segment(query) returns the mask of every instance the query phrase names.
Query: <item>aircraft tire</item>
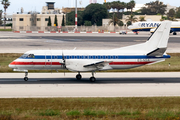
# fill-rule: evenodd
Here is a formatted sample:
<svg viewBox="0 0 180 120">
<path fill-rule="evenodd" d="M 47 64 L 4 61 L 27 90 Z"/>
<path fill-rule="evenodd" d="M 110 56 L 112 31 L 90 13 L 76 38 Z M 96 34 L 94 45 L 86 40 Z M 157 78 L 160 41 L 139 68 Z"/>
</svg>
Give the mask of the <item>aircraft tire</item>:
<svg viewBox="0 0 180 120">
<path fill-rule="evenodd" d="M 77 80 L 81 80 L 82 76 L 79 74 L 77 74 L 76 77 Z"/>
<path fill-rule="evenodd" d="M 96 78 L 95 77 L 91 77 L 90 80 L 91 82 L 95 82 L 96 80 Z"/>
<path fill-rule="evenodd" d="M 24 77 L 24 81 L 28 81 L 28 77 Z"/>
<path fill-rule="evenodd" d="M 176 31 L 175 33 L 174 31 L 173 35 L 177 35 Z"/>
</svg>

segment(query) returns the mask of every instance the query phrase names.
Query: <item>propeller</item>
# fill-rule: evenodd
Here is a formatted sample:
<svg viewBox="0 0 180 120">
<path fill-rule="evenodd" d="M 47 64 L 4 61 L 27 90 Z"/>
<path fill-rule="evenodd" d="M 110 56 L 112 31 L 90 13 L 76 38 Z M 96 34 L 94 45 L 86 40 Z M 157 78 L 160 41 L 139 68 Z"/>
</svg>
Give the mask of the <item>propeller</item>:
<svg viewBox="0 0 180 120">
<path fill-rule="evenodd" d="M 66 60 L 64 55 L 62 51 L 62 58 L 63 62 L 62 67 L 63 65 L 63 69 L 66 69 Z M 65 70 L 64 72 L 64 77 L 65 75 Z"/>
</svg>

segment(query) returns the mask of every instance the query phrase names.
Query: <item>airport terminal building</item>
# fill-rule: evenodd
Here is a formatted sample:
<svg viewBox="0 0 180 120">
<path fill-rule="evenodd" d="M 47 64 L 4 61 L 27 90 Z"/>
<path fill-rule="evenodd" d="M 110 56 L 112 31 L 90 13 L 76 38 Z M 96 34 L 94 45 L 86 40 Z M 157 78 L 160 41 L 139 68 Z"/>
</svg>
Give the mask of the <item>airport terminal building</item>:
<svg viewBox="0 0 180 120">
<path fill-rule="evenodd" d="M 13 27 L 14 31 L 57 31 L 58 27 L 56 26 L 61 26 L 63 17 L 63 14 L 65 18 L 65 14 L 61 12 L 63 11 L 62 10 L 58 8 L 54 8 L 54 6 L 55 2 L 46 2 L 47 4 L 47 6 L 43 6 L 41 14 L 37 12 L 28 12 L 27 14 L 21 13 L 17 12 L 19 13 L 13 15 Z M 58 25 L 54 25 L 55 17 L 56 15 L 57 17 L 57 21 Z M 49 20 L 49 16 L 51 20 L 51 27 L 47 26 Z"/>
</svg>

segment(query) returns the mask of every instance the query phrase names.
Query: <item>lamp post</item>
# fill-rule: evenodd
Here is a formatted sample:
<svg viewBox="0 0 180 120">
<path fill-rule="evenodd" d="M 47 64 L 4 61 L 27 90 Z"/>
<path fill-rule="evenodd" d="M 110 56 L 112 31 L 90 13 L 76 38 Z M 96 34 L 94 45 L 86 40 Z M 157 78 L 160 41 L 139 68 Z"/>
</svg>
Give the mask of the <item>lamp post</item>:
<svg viewBox="0 0 180 120">
<path fill-rule="evenodd" d="M 76 1 L 75 5 L 76 3 L 75 12 L 75 31 L 77 31 L 77 0 Z"/>
</svg>

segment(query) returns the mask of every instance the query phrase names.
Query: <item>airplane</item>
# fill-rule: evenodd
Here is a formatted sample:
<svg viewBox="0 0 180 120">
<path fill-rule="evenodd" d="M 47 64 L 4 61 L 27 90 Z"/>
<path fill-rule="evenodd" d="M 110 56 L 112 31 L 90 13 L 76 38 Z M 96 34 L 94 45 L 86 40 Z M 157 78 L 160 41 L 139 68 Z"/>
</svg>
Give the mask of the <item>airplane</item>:
<svg viewBox="0 0 180 120">
<path fill-rule="evenodd" d="M 77 72 L 76 78 L 77 80 L 81 80 L 82 79 L 81 72 L 91 72 L 93 76 L 89 78 L 91 82 L 95 82 L 96 78 L 94 77 L 94 73 L 97 71 L 102 71 L 116 69 L 127 69 L 153 64 L 164 61 L 165 59 L 170 58 L 170 56 L 166 54 L 166 51 L 169 37 L 169 33 L 171 25 L 171 22 L 162 22 L 159 26 L 155 31 L 145 43 L 138 44 L 120 48 L 108 50 L 35 50 L 29 51 L 24 54 L 19 58 L 18 58 L 9 64 L 9 67 L 13 69 L 14 71 L 18 71 L 25 72 L 25 76 L 23 80 L 28 81 L 28 70 L 57 70 L 66 69 L 73 72 Z"/>
<path fill-rule="evenodd" d="M 128 26 L 128 29 L 132 30 L 134 33 L 138 34 L 138 31 L 150 31 L 152 34 L 155 30 L 161 23 L 160 21 L 155 21 L 157 22 L 153 21 L 146 21 L 144 22 L 138 22 L 131 24 L 133 25 Z M 173 35 L 177 35 L 177 32 L 180 32 L 180 22 L 172 22 L 171 26 L 170 33 L 173 33 Z"/>
</svg>

